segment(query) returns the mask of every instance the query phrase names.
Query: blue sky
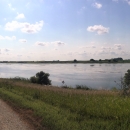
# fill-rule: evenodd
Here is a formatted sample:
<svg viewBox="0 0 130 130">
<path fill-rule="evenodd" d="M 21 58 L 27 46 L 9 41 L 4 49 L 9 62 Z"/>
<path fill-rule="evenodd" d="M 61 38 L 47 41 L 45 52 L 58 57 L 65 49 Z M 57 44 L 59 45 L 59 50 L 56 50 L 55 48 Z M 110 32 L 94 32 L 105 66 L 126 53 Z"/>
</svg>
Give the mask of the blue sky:
<svg viewBox="0 0 130 130">
<path fill-rule="evenodd" d="M 80 60 L 88 60 L 92 58 L 97 59 L 104 59 L 117 57 L 121 57 L 125 59 L 130 59 L 130 42 L 129 44 L 130 38 L 130 0 L 27 0 L 1 0 L 0 3 L 1 7 L 0 10 L 1 14 L 0 17 L 0 60 L 37 60 L 71 60 L 75 59 Z"/>
</svg>

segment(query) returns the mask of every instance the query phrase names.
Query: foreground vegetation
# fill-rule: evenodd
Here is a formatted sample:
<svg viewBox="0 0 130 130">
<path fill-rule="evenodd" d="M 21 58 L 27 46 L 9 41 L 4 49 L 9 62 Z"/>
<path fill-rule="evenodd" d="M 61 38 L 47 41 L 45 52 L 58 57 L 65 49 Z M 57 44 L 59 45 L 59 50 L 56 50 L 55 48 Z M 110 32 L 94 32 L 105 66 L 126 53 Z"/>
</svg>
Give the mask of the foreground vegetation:
<svg viewBox="0 0 130 130">
<path fill-rule="evenodd" d="M 14 106 L 25 110 L 28 109 L 33 111 L 33 114 L 41 119 L 39 122 L 44 126 L 52 130 L 116 130 L 114 129 L 121 130 L 125 130 L 130 129 L 130 99 L 127 95 L 127 97 L 123 97 L 121 96 L 119 91 L 96 90 L 83 90 L 59 88 L 55 87 L 47 86 L 43 86 L 36 84 L 32 84 L 28 82 L 24 81 L 19 81 L 8 79 L 0 79 L 0 98 L 9 102 L 12 102 Z M 39 129 L 41 128 L 36 128 Z"/>
</svg>

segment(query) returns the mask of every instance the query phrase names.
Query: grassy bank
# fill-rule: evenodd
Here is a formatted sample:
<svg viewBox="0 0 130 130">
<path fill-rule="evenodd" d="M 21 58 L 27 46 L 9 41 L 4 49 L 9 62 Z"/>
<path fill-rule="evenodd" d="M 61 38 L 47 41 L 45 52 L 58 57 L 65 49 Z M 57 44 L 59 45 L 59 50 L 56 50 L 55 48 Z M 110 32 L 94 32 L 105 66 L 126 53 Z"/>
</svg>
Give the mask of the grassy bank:
<svg viewBox="0 0 130 130">
<path fill-rule="evenodd" d="M 9 102 L 11 102 L 16 106 L 22 109 L 26 110 L 32 110 L 34 115 L 40 118 L 40 124 L 52 130 L 115 130 L 115 129 L 119 130 L 123 130 L 130 129 L 130 98 L 128 97 L 121 97 L 117 91 L 93 90 L 81 90 L 67 89 L 48 86 L 44 86 L 31 84 L 27 82 L 13 81 L 15 80 L 0 79 L 0 98 L 1 98 Z"/>
</svg>

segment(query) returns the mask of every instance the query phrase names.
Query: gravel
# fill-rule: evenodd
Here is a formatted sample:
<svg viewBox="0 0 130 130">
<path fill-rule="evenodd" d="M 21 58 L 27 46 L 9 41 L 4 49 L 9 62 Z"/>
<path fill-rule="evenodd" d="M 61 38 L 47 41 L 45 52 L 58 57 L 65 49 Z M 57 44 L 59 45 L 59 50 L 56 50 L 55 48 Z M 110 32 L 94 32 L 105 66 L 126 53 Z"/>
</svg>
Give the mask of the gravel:
<svg viewBox="0 0 130 130">
<path fill-rule="evenodd" d="M 14 111 L 12 110 L 10 106 L 8 106 L 5 102 L 0 99 L 0 130 L 32 130 L 26 122 L 22 120 L 18 114 Z"/>
</svg>

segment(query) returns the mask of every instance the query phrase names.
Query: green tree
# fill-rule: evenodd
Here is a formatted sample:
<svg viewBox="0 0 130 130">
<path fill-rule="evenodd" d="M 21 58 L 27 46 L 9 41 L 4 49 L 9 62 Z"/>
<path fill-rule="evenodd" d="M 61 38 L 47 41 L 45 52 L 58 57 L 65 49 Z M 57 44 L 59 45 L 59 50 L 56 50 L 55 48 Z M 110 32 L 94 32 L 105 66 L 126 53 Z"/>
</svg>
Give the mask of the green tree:
<svg viewBox="0 0 130 130">
<path fill-rule="evenodd" d="M 75 60 L 74 58 L 74 62 L 77 62 L 76 58 Z"/>
<path fill-rule="evenodd" d="M 90 61 L 96 61 L 94 59 L 90 59 Z"/>
<path fill-rule="evenodd" d="M 120 86 L 122 91 L 121 92 L 122 95 L 125 96 L 130 96 L 130 68 L 129 70 L 128 68 L 127 73 L 126 72 L 124 77 L 121 77 L 120 82 L 121 83 L 117 83 L 115 80 L 115 84 L 116 82 L 118 86 Z"/>
<path fill-rule="evenodd" d="M 129 70 L 128 68 L 127 73 L 125 73 L 124 80 L 126 85 L 129 86 L 130 86 L 130 68 Z"/>
<path fill-rule="evenodd" d="M 31 82 L 33 83 L 37 83 L 37 78 L 34 76 L 33 75 L 30 79 Z"/>
<path fill-rule="evenodd" d="M 36 72 L 36 76 L 32 76 L 30 79 L 31 82 L 34 83 L 47 85 L 51 85 L 51 80 L 49 78 L 50 74 L 48 73 L 46 73 L 42 71 L 41 71 L 37 73 Z"/>
</svg>

